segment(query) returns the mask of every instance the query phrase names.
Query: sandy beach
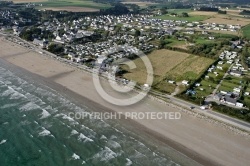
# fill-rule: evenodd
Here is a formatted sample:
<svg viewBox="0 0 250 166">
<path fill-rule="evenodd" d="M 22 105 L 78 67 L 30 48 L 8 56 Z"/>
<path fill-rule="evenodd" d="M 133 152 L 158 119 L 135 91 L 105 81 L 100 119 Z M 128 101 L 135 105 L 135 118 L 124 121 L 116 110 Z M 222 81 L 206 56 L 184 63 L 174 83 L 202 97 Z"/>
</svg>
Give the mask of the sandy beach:
<svg viewBox="0 0 250 166">
<path fill-rule="evenodd" d="M 184 113 L 176 108 L 162 104 L 149 98 L 147 98 L 137 104 L 127 107 L 116 106 L 108 103 L 98 94 L 93 84 L 92 75 L 71 66 L 67 65 L 48 57 L 26 49 L 0 38 L 0 59 L 13 66 L 20 69 L 19 73 L 22 69 L 25 76 L 28 72 L 35 79 L 40 79 L 49 86 L 51 85 L 56 90 L 66 94 L 68 97 L 87 106 L 94 110 L 101 111 L 134 112 L 179 112 L 183 115 L 180 120 L 152 120 L 147 119 L 137 120 L 122 120 L 122 122 L 132 125 L 135 130 L 139 130 L 145 134 L 150 139 L 158 141 L 171 147 L 181 152 L 185 155 L 203 165 L 236 165 L 241 166 L 250 165 L 249 157 L 250 155 L 250 140 L 249 136 L 244 136 L 233 132 L 214 123 L 210 123 L 206 121 Z M 109 84 L 105 81 L 102 81 L 103 87 L 108 93 L 120 98 L 124 98 L 131 94 L 122 95 L 113 91 Z"/>
</svg>

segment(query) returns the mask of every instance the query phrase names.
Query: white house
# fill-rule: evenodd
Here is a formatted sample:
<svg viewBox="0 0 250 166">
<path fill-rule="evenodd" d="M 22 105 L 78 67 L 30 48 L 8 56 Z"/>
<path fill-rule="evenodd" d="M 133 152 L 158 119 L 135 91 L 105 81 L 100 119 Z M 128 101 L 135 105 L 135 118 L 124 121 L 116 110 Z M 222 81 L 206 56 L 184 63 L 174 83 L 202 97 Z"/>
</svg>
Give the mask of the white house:
<svg viewBox="0 0 250 166">
<path fill-rule="evenodd" d="M 243 108 L 241 107 L 245 106 L 241 103 L 237 102 L 236 104 L 236 108 L 237 107 Z"/>
<path fill-rule="evenodd" d="M 173 84 L 175 84 L 175 81 L 169 80 L 168 83 Z"/>
<path fill-rule="evenodd" d="M 231 75 L 239 77 L 242 75 L 242 71 L 234 70 L 233 69 L 230 73 L 230 75 Z"/>
<path fill-rule="evenodd" d="M 189 81 L 184 80 L 183 79 L 182 84 L 188 86 L 189 85 Z"/>
<path fill-rule="evenodd" d="M 212 36 L 211 37 L 210 35 L 209 40 L 214 40 L 216 38 Z"/>
</svg>

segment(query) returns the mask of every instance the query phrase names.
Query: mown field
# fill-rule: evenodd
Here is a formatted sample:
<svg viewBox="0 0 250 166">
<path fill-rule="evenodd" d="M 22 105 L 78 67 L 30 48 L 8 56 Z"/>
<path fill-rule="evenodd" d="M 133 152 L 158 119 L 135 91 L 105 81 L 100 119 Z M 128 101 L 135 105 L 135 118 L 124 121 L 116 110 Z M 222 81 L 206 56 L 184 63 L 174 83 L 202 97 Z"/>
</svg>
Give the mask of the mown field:
<svg viewBox="0 0 250 166">
<path fill-rule="evenodd" d="M 187 58 L 188 58 L 190 54 L 173 51 L 162 49 L 164 50 L 157 50 L 148 55 L 149 60 L 150 60 L 153 67 L 155 81 L 157 81 L 165 77 L 165 74 L 168 72 L 176 66 L 181 63 Z M 137 59 L 133 61 L 135 62 L 136 68 L 132 70 L 130 70 L 126 64 L 121 66 L 124 70 L 129 71 L 123 76 L 126 78 L 130 80 L 134 80 L 140 84 L 144 84 L 146 80 L 146 68 L 141 59 Z"/>
<path fill-rule="evenodd" d="M 194 81 L 215 61 L 208 58 L 192 55 L 185 53 L 173 51 L 163 49 L 159 50 L 153 52 L 148 56 L 152 64 L 154 71 L 154 82 L 153 87 L 163 92 L 169 93 L 173 93 L 176 89 L 176 85 L 168 83 L 167 80 L 171 79 L 177 82 L 181 81 L 185 79 L 187 80 Z M 146 69 L 143 63 L 139 58 L 133 61 L 137 67 L 131 71 L 127 65 L 122 65 L 122 69 L 128 71 L 124 75 L 124 77 L 130 80 L 134 80 L 140 84 L 144 84 L 146 81 Z M 179 87 L 180 89 L 183 87 Z"/>
<path fill-rule="evenodd" d="M 43 5 L 38 8 L 40 9 L 44 9 L 48 8 L 52 9 L 55 8 L 60 8 L 62 10 L 68 10 L 69 7 L 73 9 L 71 10 L 76 10 L 72 7 L 77 7 L 78 9 L 78 11 L 81 7 L 86 9 L 87 7 L 90 11 L 90 9 L 105 9 L 110 7 L 111 6 L 107 4 L 97 3 L 96 3 L 91 0 L 63 0 L 45 1 L 41 0 L 41 2 L 36 2 L 37 4 L 41 4 Z"/>
<path fill-rule="evenodd" d="M 191 15 L 188 17 L 183 17 L 175 16 L 177 17 L 171 16 L 168 14 L 164 15 L 155 17 L 156 18 L 164 20 L 171 20 L 186 21 L 192 22 L 195 21 L 201 21 L 205 20 L 209 18 L 208 16 L 200 15 L 198 15 L 194 16 L 196 15 Z"/>
<path fill-rule="evenodd" d="M 250 24 L 246 26 L 242 29 L 243 35 L 244 37 L 250 40 Z"/>
<path fill-rule="evenodd" d="M 141 1 L 126 0 L 125 0 L 122 2 L 120 3 L 127 4 L 134 4 L 140 6 L 142 8 L 148 7 L 148 6 L 152 5 L 156 5 L 157 3 L 150 2 L 146 2 L 145 0 L 145 2 Z"/>
<path fill-rule="evenodd" d="M 167 78 L 176 81 L 180 81 L 185 80 L 194 81 L 203 73 L 204 73 L 207 68 L 213 63 L 214 63 L 214 60 L 212 59 L 207 58 L 193 55 L 191 55 L 183 61 L 178 65 L 171 69 L 166 75 Z"/>
</svg>

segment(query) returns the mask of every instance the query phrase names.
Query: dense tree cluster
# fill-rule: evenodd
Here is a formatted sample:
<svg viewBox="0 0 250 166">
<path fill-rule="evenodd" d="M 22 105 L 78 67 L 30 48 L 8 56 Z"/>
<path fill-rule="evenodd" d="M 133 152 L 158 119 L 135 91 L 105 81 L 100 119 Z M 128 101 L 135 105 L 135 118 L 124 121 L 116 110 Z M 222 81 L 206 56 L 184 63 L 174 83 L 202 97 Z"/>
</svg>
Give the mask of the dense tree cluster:
<svg viewBox="0 0 250 166">
<path fill-rule="evenodd" d="M 131 12 L 129 10 L 124 4 L 120 3 L 116 3 L 112 8 L 102 10 L 99 12 L 106 15 L 110 14 L 108 15 L 118 15 L 127 14 Z"/>
<path fill-rule="evenodd" d="M 57 44 L 53 43 L 48 46 L 48 51 L 58 55 L 63 55 L 64 52 L 64 48 L 61 44 Z"/>
<path fill-rule="evenodd" d="M 244 11 L 240 12 L 240 15 L 250 15 L 250 10 L 242 10 Z"/>
<path fill-rule="evenodd" d="M 30 28 L 28 28 L 24 29 L 20 35 L 20 37 L 28 41 L 32 41 L 36 38 L 41 39 L 49 39 L 49 40 L 53 38 L 54 38 L 54 36 L 51 31 L 45 30 L 41 30 L 40 28 L 32 27 Z"/>
<path fill-rule="evenodd" d="M 218 13 L 221 14 L 227 14 L 227 11 L 225 11 L 219 10 Z"/>
</svg>

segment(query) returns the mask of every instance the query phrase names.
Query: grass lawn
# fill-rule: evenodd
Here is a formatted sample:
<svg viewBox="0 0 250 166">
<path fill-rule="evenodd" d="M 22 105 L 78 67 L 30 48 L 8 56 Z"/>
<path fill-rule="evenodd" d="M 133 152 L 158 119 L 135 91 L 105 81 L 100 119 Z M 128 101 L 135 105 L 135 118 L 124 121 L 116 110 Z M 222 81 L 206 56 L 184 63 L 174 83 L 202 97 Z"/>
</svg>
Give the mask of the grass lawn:
<svg viewBox="0 0 250 166">
<path fill-rule="evenodd" d="M 223 66 L 223 68 L 229 68 L 231 65 L 227 63 L 224 63 Z"/>
<path fill-rule="evenodd" d="M 212 72 L 211 72 L 207 74 L 209 77 L 216 79 L 216 75 Z"/>
<path fill-rule="evenodd" d="M 232 92 L 233 90 L 234 89 L 226 86 L 220 86 L 220 89 L 219 87 L 218 92 L 223 91 L 228 92 Z"/>
<path fill-rule="evenodd" d="M 239 86 L 239 84 L 235 84 L 224 80 L 225 81 L 223 81 L 221 86 L 231 88 L 233 91 L 234 88 Z"/>
<path fill-rule="evenodd" d="M 250 92 L 250 87 L 249 87 L 244 91 L 246 92 Z"/>
<path fill-rule="evenodd" d="M 169 13 L 173 13 L 182 14 L 184 12 L 189 13 L 193 11 L 194 10 L 188 9 L 169 9 L 167 10 Z"/>
<path fill-rule="evenodd" d="M 216 88 L 217 84 L 207 80 L 202 80 L 201 83 L 202 87 L 203 86 L 209 87 Z"/>
<path fill-rule="evenodd" d="M 240 85 L 242 80 L 241 78 L 231 76 L 227 76 L 225 79 L 225 81 L 230 82 L 237 85 Z"/>
<path fill-rule="evenodd" d="M 195 90 L 196 92 L 196 96 L 200 98 L 203 97 L 205 97 L 209 95 L 213 92 L 214 89 L 210 87 L 204 86 L 200 86 L 202 87 L 197 87 Z M 204 89 L 202 90 L 200 90 L 200 88 Z"/>
<path fill-rule="evenodd" d="M 167 46 L 176 47 L 174 46 L 184 45 L 185 43 L 185 41 L 180 41 L 176 39 L 172 38 L 164 40 L 170 44 L 166 44 Z"/>
<path fill-rule="evenodd" d="M 244 37 L 250 40 L 250 24 L 246 26 L 242 29 L 243 35 Z"/>
<path fill-rule="evenodd" d="M 56 1 L 51 1 L 41 2 L 37 3 L 39 2 L 36 3 L 44 5 L 43 6 L 38 8 L 41 8 L 39 9 L 44 8 L 49 8 L 47 7 L 52 8 L 52 7 L 54 8 L 61 7 L 59 8 L 65 7 L 65 11 L 67 8 L 68 7 L 81 7 L 99 9 L 105 9 L 110 7 L 110 5 L 106 4 L 98 3 L 94 2 L 91 0 L 54 0 Z"/>
<path fill-rule="evenodd" d="M 156 18 L 164 20 L 171 20 L 186 21 L 192 22 L 195 21 L 202 21 L 208 19 L 208 16 L 204 16 L 200 15 L 199 17 L 199 15 L 195 16 L 191 15 L 188 17 L 180 17 L 176 16 L 176 17 L 171 16 L 168 14 L 160 16 L 158 16 L 154 17 Z"/>
<path fill-rule="evenodd" d="M 153 87 L 156 89 L 162 92 L 167 93 L 173 93 L 175 91 L 176 85 L 168 83 L 167 81 L 163 81 L 161 82 L 155 86 Z"/>
<path fill-rule="evenodd" d="M 197 44 L 205 44 L 214 43 L 214 41 L 206 39 L 198 38 L 200 39 L 196 39 L 195 42 Z"/>
</svg>

